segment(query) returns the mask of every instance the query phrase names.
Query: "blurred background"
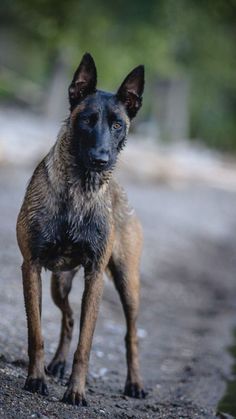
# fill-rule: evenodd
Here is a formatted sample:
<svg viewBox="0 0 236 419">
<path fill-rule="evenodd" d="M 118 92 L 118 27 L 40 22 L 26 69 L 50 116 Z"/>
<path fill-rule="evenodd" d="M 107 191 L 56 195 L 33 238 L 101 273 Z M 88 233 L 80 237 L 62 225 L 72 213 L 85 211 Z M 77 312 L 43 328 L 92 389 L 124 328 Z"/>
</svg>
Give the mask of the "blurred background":
<svg viewBox="0 0 236 419">
<path fill-rule="evenodd" d="M 27 360 L 25 315 L 20 282 L 21 258 L 15 240 L 15 223 L 26 185 L 34 167 L 54 142 L 62 120 L 68 115 L 67 88 L 84 52 L 89 51 L 95 59 L 98 72 L 98 88 L 115 92 L 131 68 L 144 63 L 146 71 L 146 85 L 142 109 L 133 124 L 128 144 L 121 157 L 119 175 L 142 222 L 144 233 L 144 247 L 141 269 L 142 290 L 138 332 L 140 340 L 142 373 L 149 395 L 146 403 L 126 400 L 120 396 L 126 374 L 123 338 L 125 333 L 124 320 L 118 299 L 111 283 L 107 282 L 91 356 L 90 387 L 91 410 L 83 417 L 123 417 L 148 418 L 183 417 L 214 418 L 218 410 L 236 416 L 236 379 L 232 372 L 233 359 L 226 349 L 231 346 L 236 354 L 236 344 L 233 332 L 236 322 L 236 159 L 236 0 L 145 0 L 109 2 L 105 0 L 1 0 L 0 15 L 0 301 L 4 314 L 0 320 L 0 402 L 0 415 L 12 418 L 11 402 L 16 401 L 19 408 L 18 417 L 68 417 L 68 409 L 48 399 L 46 405 L 39 399 L 33 399 L 22 390 Z M 44 322 L 46 361 L 50 360 L 56 347 L 60 314 L 50 301 L 50 282 L 47 274 L 44 283 Z M 71 297 L 78 329 L 80 295 L 83 289 L 83 281 L 77 281 Z M 62 395 L 63 387 L 51 382 L 51 389 L 57 401 Z M 70 357 L 71 362 L 78 334 L 75 334 Z M 77 417 L 77 413 L 71 410 L 70 417 Z"/>
<path fill-rule="evenodd" d="M 235 0 L 154 0 L 129 2 L 122 0 L 118 0 L 111 5 L 105 0 L 70 0 L 66 1 L 44 0 L 2 0 L 0 22 L 0 102 L 9 104 L 16 103 L 42 113 L 50 117 L 64 117 L 67 106 L 66 100 L 68 83 L 84 52 L 89 51 L 94 56 L 98 69 L 100 88 L 115 90 L 126 73 L 139 63 L 145 63 L 147 84 L 141 120 L 144 132 L 166 141 L 187 138 L 193 140 L 200 139 L 203 143 L 215 148 L 227 151 L 235 150 L 236 120 L 236 4 Z"/>
</svg>

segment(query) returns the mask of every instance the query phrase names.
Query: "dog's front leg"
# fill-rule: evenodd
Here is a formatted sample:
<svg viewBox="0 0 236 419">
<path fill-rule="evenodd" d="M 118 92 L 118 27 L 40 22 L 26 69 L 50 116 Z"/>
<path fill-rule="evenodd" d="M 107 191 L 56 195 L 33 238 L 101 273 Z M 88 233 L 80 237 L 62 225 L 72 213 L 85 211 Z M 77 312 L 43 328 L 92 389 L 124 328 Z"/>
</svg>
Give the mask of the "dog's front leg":
<svg viewBox="0 0 236 419">
<path fill-rule="evenodd" d="M 85 385 L 92 339 L 94 331 L 103 289 L 103 272 L 85 272 L 85 287 L 82 300 L 79 341 L 77 349 L 74 355 L 73 365 L 67 391 L 65 393 L 62 401 L 74 405 L 81 405 L 86 406 L 87 404 L 85 397 Z"/>
<path fill-rule="evenodd" d="M 29 262 L 24 262 L 22 266 L 23 284 L 25 305 L 27 318 L 28 332 L 28 349 L 29 361 L 28 376 L 25 385 L 25 389 L 34 393 L 36 392 L 44 395 L 48 395 L 48 389 L 45 380 L 44 351 L 44 347 L 41 329 L 41 274 L 41 267 L 40 267 Z"/>
</svg>

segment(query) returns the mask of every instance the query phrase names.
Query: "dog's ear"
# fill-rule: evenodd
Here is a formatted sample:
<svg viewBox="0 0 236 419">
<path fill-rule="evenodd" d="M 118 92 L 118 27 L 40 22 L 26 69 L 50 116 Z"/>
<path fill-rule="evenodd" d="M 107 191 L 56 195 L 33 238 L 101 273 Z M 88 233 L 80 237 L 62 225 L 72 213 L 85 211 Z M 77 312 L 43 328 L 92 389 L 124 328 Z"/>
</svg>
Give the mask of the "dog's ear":
<svg viewBox="0 0 236 419">
<path fill-rule="evenodd" d="M 93 93 L 96 91 L 97 77 L 97 72 L 96 68 L 95 63 L 92 57 L 89 53 L 85 53 L 83 57 L 80 64 L 75 73 L 72 81 L 69 87 L 69 99 L 71 112 L 75 106 L 83 99 L 88 95 Z"/>
<path fill-rule="evenodd" d="M 126 109 L 128 115 L 131 120 L 134 117 L 140 108 L 142 104 L 142 96 L 144 88 L 144 66 L 140 65 L 130 72 L 121 85 L 116 94 L 118 98 L 124 105 Z"/>
</svg>

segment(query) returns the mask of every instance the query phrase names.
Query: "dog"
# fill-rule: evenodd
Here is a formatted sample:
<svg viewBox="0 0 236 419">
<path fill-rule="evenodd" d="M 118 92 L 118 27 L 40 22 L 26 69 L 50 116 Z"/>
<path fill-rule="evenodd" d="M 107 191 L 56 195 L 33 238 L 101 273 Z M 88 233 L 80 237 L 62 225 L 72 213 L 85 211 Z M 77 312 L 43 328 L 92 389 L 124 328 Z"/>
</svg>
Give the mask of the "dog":
<svg viewBox="0 0 236 419">
<path fill-rule="evenodd" d="M 63 376 L 73 329 L 73 314 L 68 300 L 73 278 L 80 267 L 84 268 L 85 282 L 81 308 L 80 331 L 78 345 L 74 355 L 73 365 L 67 388 L 62 401 L 74 405 L 87 405 L 85 394 L 85 385 L 92 339 L 103 289 L 103 275 L 105 270 L 113 280 L 120 297 L 126 319 L 127 329 L 126 338 L 127 377 L 124 391 L 125 395 L 142 399 L 145 395 L 139 371 L 138 348 L 136 325 L 139 302 L 139 266 L 142 243 L 142 231 L 141 226 L 134 212 L 129 206 L 125 193 L 112 176 L 118 155 L 126 143 L 130 122 L 134 118 L 141 106 L 144 87 L 144 66 L 140 65 L 130 72 L 114 95 L 97 89 L 97 72 L 94 60 L 90 54 L 85 53 L 69 87 L 70 114 L 63 124 L 55 144 L 35 170 L 28 185 L 23 203 L 17 221 L 17 240 L 23 259 L 22 269 L 23 287 L 28 329 L 28 349 L 29 361 L 28 374 L 24 388 L 30 392 L 48 395 L 46 379 L 47 372 L 54 376 Z M 44 345 L 41 330 L 41 274 L 42 268 L 52 271 L 51 282 L 52 299 L 62 313 L 61 332 L 58 347 L 52 360 L 46 370 L 44 362 Z"/>
</svg>

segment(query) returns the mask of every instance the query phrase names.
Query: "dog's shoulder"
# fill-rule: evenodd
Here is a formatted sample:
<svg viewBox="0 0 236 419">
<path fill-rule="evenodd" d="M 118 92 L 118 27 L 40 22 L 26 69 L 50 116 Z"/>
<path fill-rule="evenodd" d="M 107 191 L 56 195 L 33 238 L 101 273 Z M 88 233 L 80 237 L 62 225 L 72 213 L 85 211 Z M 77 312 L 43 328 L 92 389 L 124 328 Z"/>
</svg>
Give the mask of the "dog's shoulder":
<svg viewBox="0 0 236 419">
<path fill-rule="evenodd" d="M 113 178 L 110 182 L 110 191 L 112 198 L 112 206 L 115 223 L 124 223 L 128 222 L 129 218 L 134 214 L 134 210 L 130 204 L 129 203 L 127 195 L 124 188 L 123 188 L 115 178 Z"/>
<path fill-rule="evenodd" d="M 45 194 L 46 191 L 48 187 L 48 183 L 49 178 L 48 171 L 46 165 L 46 156 L 36 167 L 28 183 L 28 185 L 26 191 L 27 198 L 30 198 L 31 195 L 37 194 Z"/>
</svg>

